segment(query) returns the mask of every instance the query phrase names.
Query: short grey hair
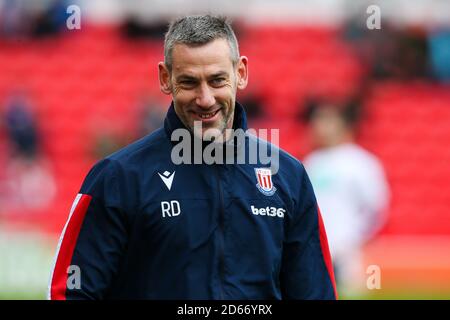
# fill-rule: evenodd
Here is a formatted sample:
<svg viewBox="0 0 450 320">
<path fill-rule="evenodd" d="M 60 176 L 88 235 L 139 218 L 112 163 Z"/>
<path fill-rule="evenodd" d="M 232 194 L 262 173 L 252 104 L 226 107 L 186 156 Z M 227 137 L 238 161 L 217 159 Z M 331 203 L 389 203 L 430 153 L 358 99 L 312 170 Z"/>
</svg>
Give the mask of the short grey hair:
<svg viewBox="0 0 450 320">
<path fill-rule="evenodd" d="M 234 32 L 229 22 L 223 17 L 208 15 L 195 15 L 178 18 L 170 24 L 168 31 L 165 36 L 164 49 L 164 57 L 167 68 L 171 71 L 172 69 L 172 54 L 175 44 L 184 44 L 193 46 L 206 44 L 217 39 L 225 39 L 229 44 L 232 62 L 235 66 L 239 59 L 239 51 L 238 42 Z"/>
</svg>

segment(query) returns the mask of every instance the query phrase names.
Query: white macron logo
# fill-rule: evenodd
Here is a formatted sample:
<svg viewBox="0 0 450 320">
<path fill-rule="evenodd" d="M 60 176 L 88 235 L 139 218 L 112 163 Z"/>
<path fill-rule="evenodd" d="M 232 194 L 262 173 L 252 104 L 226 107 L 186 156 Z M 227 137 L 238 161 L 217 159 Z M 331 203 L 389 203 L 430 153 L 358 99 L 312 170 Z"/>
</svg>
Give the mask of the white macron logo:
<svg viewBox="0 0 450 320">
<path fill-rule="evenodd" d="M 164 183 L 167 187 L 169 191 L 170 191 L 172 184 L 175 172 L 171 173 L 167 171 L 166 171 L 162 174 L 161 175 L 158 171 L 158 174 Z"/>
</svg>

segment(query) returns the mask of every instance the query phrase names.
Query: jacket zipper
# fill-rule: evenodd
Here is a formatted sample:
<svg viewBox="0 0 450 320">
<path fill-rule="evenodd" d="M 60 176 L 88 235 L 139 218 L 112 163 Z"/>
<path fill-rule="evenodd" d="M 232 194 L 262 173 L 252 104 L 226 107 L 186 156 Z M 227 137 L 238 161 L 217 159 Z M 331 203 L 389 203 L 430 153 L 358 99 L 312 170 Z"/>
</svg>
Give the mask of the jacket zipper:
<svg viewBox="0 0 450 320">
<path fill-rule="evenodd" d="M 224 228 L 225 218 L 224 201 L 222 187 L 220 179 L 219 171 L 219 167 L 217 165 L 216 168 L 217 186 L 219 190 L 220 209 L 219 218 L 219 266 L 220 288 L 220 299 L 223 300 L 224 298 L 224 293 L 223 286 L 225 271 L 225 261 L 224 242 L 225 244 L 224 235 Z"/>
</svg>

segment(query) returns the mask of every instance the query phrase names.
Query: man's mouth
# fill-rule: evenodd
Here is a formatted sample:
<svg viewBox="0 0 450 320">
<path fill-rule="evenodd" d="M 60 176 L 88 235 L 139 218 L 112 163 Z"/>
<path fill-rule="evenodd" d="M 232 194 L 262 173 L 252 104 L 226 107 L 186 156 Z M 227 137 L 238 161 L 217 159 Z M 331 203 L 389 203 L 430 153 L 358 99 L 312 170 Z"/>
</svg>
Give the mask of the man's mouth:
<svg viewBox="0 0 450 320">
<path fill-rule="evenodd" d="M 210 120 L 215 119 L 216 115 L 218 114 L 221 109 L 219 109 L 213 112 L 207 112 L 209 113 L 201 112 L 194 112 L 192 113 L 196 116 L 195 117 L 201 120 Z"/>
</svg>

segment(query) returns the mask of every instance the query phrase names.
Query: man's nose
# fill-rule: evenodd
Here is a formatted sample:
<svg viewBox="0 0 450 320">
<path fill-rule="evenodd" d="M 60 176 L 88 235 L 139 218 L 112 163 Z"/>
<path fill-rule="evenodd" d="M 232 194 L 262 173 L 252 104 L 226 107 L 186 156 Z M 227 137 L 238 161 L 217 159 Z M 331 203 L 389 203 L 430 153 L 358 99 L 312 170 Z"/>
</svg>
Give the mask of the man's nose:
<svg viewBox="0 0 450 320">
<path fill-rule="evenodd" d="M 206 84 L 202 84 L 198 89 L 196 100 L 196 103 L 199 107 L 204 108 L 209 108 L 214 105 L 216 101 L 215 100 L 213 93 L 210 87 Z"/>
</svg>

